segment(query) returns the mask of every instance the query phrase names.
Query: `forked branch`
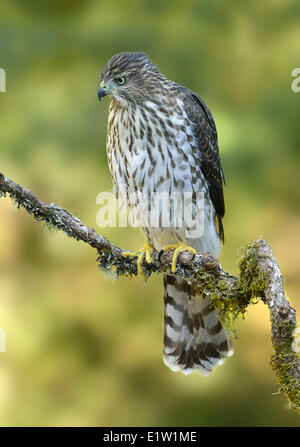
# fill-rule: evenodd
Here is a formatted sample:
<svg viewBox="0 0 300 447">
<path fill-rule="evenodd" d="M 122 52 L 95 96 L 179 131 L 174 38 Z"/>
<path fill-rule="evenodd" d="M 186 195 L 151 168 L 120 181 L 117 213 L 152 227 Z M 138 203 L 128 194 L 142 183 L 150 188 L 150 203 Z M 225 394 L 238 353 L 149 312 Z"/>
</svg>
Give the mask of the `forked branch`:
<svg viewBox="0 0 300 447">
<path fill-rule="evenodd" d="M 186 278 L 195 287 L 209 293 L 215 306 L 226 325 L 232 328 L 234 321 L 240 314 L 244 314 L 249 303 L 259 298 L 269 307 L 271 326 L 271 339 L 274 351 L 271 360 L 271 365 L 276 375 L 279 385 L 279 390 L 285 394 L 292 408 L 300 411 L 300 361 L 297 351 L 297 344 L 294 336 L 296 327 L 296 312 L 287 299 L 284 292 L 282 276 L 277 262 L 268 243 L 261 239 L 249 244 L 245 249 L 239 261 L 239 276 L 233 276 L 223 271 L 218 261 L 208 254 L 198 254 L 194 255 L 187 251 L 179 255 L 176 274 Z M 17 184 L 0 173 L 0 197 L 8 194 L 16 203 L 18 208 L 22 207 L 32 216 L 36 222 L 46 222 L 49 226 L 63 231 L 70 237 L 88 244 L 98 251 L 98 262 L 102 269 L 113 271 L 117 277 L 123 275 L 131 276 L 137 274 L 136 258 L 122 257 L 124 250 L 116 246 L 99 234 L 92 228 L 85 225 L 77 218 L 54 203 L 47 204 L 38 199 L 34 194 L 24 187 Z M 160 273 L 170 270 L 173 251 L 163 254 L 153 252 L 151 265 L 144 261 L 143 268 L 146 276 L 150 276 L 152 272 Z"/>
</svg>

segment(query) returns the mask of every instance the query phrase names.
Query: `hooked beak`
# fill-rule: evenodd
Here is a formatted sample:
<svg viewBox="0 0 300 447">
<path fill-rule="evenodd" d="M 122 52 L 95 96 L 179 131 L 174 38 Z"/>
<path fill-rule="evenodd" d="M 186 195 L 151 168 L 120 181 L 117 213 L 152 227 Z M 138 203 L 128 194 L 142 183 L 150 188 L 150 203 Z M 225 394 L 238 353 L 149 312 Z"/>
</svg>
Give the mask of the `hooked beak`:
<svg viewBox="0 0 300 447">
<path fill-rule="evenodd" d="M 103 80 L 100 84 L 99 88 L 98 89 L 98 97 L 100 101 L 101 99 L 101 98 L 108 95 L 109 93 L 109 91 L 106 86 L 105 87 Z"/>
</svg>

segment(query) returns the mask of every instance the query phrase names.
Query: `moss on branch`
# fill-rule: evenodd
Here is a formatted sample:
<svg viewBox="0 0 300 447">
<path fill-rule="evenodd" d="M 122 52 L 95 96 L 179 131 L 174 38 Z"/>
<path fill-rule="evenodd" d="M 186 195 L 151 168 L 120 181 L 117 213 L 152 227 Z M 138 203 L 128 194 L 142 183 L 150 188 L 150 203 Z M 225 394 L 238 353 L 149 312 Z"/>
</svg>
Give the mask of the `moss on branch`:
<svg viewBox="0 0 300 447">
<path fill-rule="evenodd" d="M 271 360 L 271 365 L 278 380 L 279 390 L 285 394 L 291 407 L 300 412 L 300 360 L 295 348 L 294 331 L 296 327 L 296 313 L 284 294 L 282 277 L 279 267 L 270 247 L 266 241 L 260 239 L 250 243 L 242 250 L 238 264 L 238 276 L 234 276 L 223 271 L 218 261 L 208 254 L 192 254 L 188 251 L 179 254 L 176 274 L 186 279 L 197 290 L 210 296 L 224 324 L 231 330 L 235 332 L 235 321 L 239 315 L 243 317 L 249 305 L 261 300 L 269 307 L 271 326 L 271 340 L 274 351 Z M 92 228 L 87 227 L 77 218 L 67 211 L 54 204 L 47 204 L 41 201 L 28 190 L 12 181 L 0 173 L 0 197 L 8 194 L 18 207 L 22 207 L 32 216 L 36 222 L 44 222 L 51 228 L 55 228 L 63 231 L 70 237 L 88 244 L 98 251 L 98 262 L 101 269 L 112 272 L 117 276 L 129 276 L 137 274 L 136 258 L 122 256 L 123 250 L 116 246 L 99 234 Z M 172 250 L 161 255 L 155 251 L 152 256 L 152 263 L 143 262 L 143 269 L 146 276 L 150 276 L 152 272 L 159 273 L 170 271 L 173 251 Z"/>
</svg>

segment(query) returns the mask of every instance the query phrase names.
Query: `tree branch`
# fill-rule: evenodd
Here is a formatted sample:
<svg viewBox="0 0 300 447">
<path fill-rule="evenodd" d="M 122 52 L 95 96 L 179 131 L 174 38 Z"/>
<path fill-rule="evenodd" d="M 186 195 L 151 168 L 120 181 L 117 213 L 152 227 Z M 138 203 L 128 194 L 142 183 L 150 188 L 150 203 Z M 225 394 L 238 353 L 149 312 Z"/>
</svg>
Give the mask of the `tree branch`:
<svg viewBox="0 0 300 447">
<path fill-rule="evenodd" d="M 179 255 L 176 274 L 183 277 L 192 284 L 192 287 L 209 294 L 224 324 L 234 330 L 234 320 L 239 316 L 244 314 L 249 304 L 260 298 L 268 307 L 270 312 L 271 328 L 271 339 L 274 351 L 271 360 L 271 365 L 277 377 L 281 393 L 284 392 L 292 408 L 300 411 L 300 360 L 297 353 L 294 331 L 296 327 L 296 313 L 284 294 L 282 276 L 277 262 L 268 243 L 263 240 L 257 240 L 246 247 L 239 261 L 239 277 L 231 275 L 223 271 L 218 261 L 209 254 L 198 254 L 194 255 L 187 251 Z M 33 216 L 36 222 L 45 222 L 50 226 L 63 231 L 70 237 L 88 244 L 97 250 L 99 266 L 103 269 L 112 271 L 118 276 L 124 275 L 128 276 L 137 274 L 136 258 L 122 256 L 124 250 L 116 246 L 99 234 L 92 228 L 88 227 L 70 213 L 53 203 L 47 204 L 41 201 L 25 188 L 17 184 L 0 173 L 0 197 L 8 195 L 16 202 L 18 207 L 22 207 Z M 152 272 L 160 273 L 170 271 L 173 250 L 161 254 L 153 251 L 151 264 L 143 262 L 143 269 L 146 276 L 150 276 Z"/>
</svg>

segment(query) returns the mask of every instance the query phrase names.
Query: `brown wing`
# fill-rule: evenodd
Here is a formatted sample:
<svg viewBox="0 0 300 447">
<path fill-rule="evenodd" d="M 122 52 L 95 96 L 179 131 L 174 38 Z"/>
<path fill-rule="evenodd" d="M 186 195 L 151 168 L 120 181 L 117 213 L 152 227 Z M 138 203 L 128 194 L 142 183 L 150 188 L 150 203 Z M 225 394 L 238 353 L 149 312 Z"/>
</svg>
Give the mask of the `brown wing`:
<svg viewBox="0 0 300 447">
<path fill-rule="evenodd" d="M 218 224 L 218 231 L 220 239 L 224 242 L 224 232 L 222 223 L 222 219 L 225 213 L 225 208 L 223 190 L 223 183 L 225 184 L 224 175 L 221 166 L 217 137 L 217 133 L 213 117 L 207 106 L 201 98 L 190 90 L 180 87 L 179 94 L 185 105 L 185 110 L 191 122 L 195 123 L 195 135 L 199 142 L 199 149 L 201 152 L 201 161 L 200 168 L 208 183 L 210 196 L 214 207 Z"/>
</svg>

